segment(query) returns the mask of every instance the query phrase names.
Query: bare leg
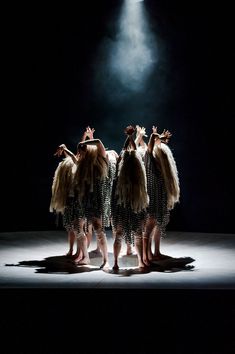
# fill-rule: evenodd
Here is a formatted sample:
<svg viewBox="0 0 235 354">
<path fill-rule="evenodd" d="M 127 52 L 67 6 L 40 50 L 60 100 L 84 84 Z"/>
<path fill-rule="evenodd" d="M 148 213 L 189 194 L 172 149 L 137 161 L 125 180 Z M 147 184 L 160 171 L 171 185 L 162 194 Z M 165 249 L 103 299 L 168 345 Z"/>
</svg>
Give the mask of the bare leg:
<svg viewBox="0 0 235 354">
<path fill-rule="evenodd" d="M 101 254 L 101 250 L 98 239 L 97 240 L 97 245 L 96 250 L 95 248 L 92 252 L 98 256 Z"/>
<path fill-rule="evenodd" d="M 89 253 L 88 255 L 87 246 L 87 238 L 83 230 L 84 230 L 84 220 L 81 220 L 79 224 L 79 230 L 82 230 L 79 232 L 76 231 L 77 243 L 77 249 L 81 251 L 80 252 L 79 254 L 74 260 L 77 264 L 81 265 L 86 264 L 90 264 Z"/>
<path fill-rule="evenodd" d="M 93 221 L 93 225 L 97 238 L 98 245 L 101 251 L 103 259 L 103 262 L 100 268 L 109 268 L 108 255 L 108 251 L 106 234 L 103 232 L 101 224 L 101 220 L 97 218 L 94 218 Z"/>
<path fill-rule="evenodd" d="M 108 253 L 107 245 L 107 241 L 106 234 L 104 232 L 100 232 L 99 235 L 97 232 L 97 238 L 99 246 L 100 251 L 101 250 L 103 261 L 102 265 L 100 266 L 101 270 L 103 268 L 109 268 Z"/>
<path fill-rule="evenodd" d="M 148 258 L 151 262 L 152 259 L 153 261 L 154 255 L 152 251 L 152 245 L 154 237 L 157 227 L 158 226 L 155 226 L 152 231 L 149 237 L 148 246 Z"/>
<path fill-rule="evenodd" d="M 166 259 L 171 258 L 170 256 L 162 254 L 160 251 L 160 244 L 161 236 L 160 229 L 156 226 L 154 229 L 154 233 L 153 237 L 154 241 L 154 253 L 152 259 L 154 261 L 162 260 Z"/>
<path fill-rule="evenodd" d="M 66 255 L 66 256 L 71 257 L 72 257 L 73 253 L 73 249 L 75 241 L 75 237 L 76 237 L 74 232 L 75 231 L 72 230 L 68 231 L 68 236 L 69 250 L 67 254 Z"/>
<path fill-rule="evenodd" d="M 92 240 L 93 229 L 93 225 L 91 224 L 89 224 L 88 227 L 88 232 L 86 232 L 86 234 L 88 242 L 88 249 L 90 245 Z M 93 250 L 89 252 L 91 252 L 97 256 L 100 256 L 101 254 L 101 252 L 98 240 L 97 238 L 96 244 L 96 248 Z"/>
<path fill-rule="evenodd" d="M 132 247 L 131 243 L 127 242 L 126 241 L 127 248 L 126 255 L 132 255 L 133 253 Z"/>
<path fill-rule="evenodd" d="M 87 241 L 87 248 L 89 248 L 92 238 L 93 228 L 91 224 L 89 224 L 88 227 L 88 232 L 84 232 L 86 233 Z"/>
<path fill-rule="evenodd" d="M 80 242 L 77 238 L 77 250 L 75 254 L 73 255 L 73 259 L 77 262 L 81 260 L 83 257 L 82 249 L 80 247 Z"/>
<path fill-rule="evenodd" d="M 119 227 L 115 234 L 115 238 L 113 246 L 114 262 L 113 270 L 117 270 L 119 269 L 118 262 L 118 258 L 121 250 L 122 242 L 122 229 L 120 228 Z"/>
<path fill-rule="evenodd" d="M 158 227 L 156 226 L 154 229 L 154 233 L 153 237 L 154 243 L 154 256 L 158 256 L 160 253 L 160 231 Z"/>
<path fill-rule="evenodd" d="M 137 254 L 138 262 L 138 267 L 140 268 L 144 268 L 146 266 L 142 259 L 143 249 L 142 235 L 143 234 L 139 233 L 135 235 L 135 246 Z"/>
<path fill-rule="evenodd" d="M 143 238 L 143 261 L 146 266 L 150 266 L 150 260 L 148 256 L 149 256 L 149 249 L 150 245 L 149 244 L 151 240 L 150 236 L 152 232 L 155 225 L 155 221 L 153 218 L 149 218 L 147 221 L 145 231 Z"/>
</svg>

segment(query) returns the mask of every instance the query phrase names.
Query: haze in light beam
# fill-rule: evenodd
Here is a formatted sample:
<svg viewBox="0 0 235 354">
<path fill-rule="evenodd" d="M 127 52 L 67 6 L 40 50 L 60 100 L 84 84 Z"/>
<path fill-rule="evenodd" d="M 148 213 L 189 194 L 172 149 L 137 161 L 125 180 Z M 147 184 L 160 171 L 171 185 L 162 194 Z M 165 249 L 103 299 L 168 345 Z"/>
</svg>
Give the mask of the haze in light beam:
<svg viewBox="0 0 235 354">
<path fill-rule="evenodd" d="M 143 2 L 138 2 L 129 0 L 125 0 L 121 14 L 118 28 L 120 28 L 115 41 L 110 49 L 109 64 L 111 73 L 117 81 L 121 83 L 124 87 L 134 91 L 140 91 L 144 90 L 144 85 L 146 80 L 149 76 L 154 66 L 157 62 L 157 48 L 155 38 L 149 29 Z"/>
</svg>

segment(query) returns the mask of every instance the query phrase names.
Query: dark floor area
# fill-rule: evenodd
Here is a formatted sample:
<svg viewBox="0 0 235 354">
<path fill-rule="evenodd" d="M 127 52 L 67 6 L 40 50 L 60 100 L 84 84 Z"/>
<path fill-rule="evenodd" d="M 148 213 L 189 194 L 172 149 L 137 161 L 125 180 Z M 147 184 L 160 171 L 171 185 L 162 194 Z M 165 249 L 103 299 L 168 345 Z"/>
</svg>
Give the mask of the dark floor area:
<svg viewBox="0 0 235 354">
<path fill-rule="evenodd" d="M 3 349 L 2 353 L 30 353 L 53 354 L 68 353 L 127 354 L 132 353 L 141 354 L 154 353 L 169 354 L 174 353 L 209 354 L 234 353 L 235 348 L 234 337 L 234 290 L 199 290 L 187 289 L 181 290 L 143 289 L 6 289 L 1 289 L 1 329 Z"/>
</svg>

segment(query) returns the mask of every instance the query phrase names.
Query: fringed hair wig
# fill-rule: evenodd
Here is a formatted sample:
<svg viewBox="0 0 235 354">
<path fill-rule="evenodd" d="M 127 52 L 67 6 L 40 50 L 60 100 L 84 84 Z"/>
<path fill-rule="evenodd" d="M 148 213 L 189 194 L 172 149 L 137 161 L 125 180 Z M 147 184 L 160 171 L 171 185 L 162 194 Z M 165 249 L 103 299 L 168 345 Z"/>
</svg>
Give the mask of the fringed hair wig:
<svg viewBox="0 0 235 354">
<path fill-rule="evenodd" d="M 148 205 L 149 200 L 147 192 L 147 184 L 146 179 L 145 168 L 140 155 L 134 150 L 132 151 L 125 151 L 121 160 L 118 167 L 118 179 L 116 189 L 116 194 L 118 197 L 118 204 L 121 204 L 125 207 L 130 206 L 132 210 L 136 213 L 146 209 Z"/>
<path fill-rule="evenodd" d="M 175 204 L 180 201 L 179 200 L 180 196 L 180 191 L 178 173 L 176 163 L 171 150 L 170 149 L 166 144 L 162 143 L 160 145 L 156 145 L 154 146 L 153 155 L 157 161 L 158 165 L 160 162 L 161 171 L 163 176 L 166 189 L 167 193 L 167 205 L 169 210 L 173 209 Z"/>
<path fill-rule="evenodd" d="M 87 192 L 93 192 L 94 184 L 94 178 L 102 179 L 106 177 L 108 173 L 108 167 L 107 163 L 102 156 L 101 157 L 98 153 L 97 147 L 92 145 L 87 145 L 87 147 L 84 155 L 79 158 L 77 169 L 74 178 L 74 187 L 80 201 Z"/>
<path fill-rule="evenodd" d="M 50 212 L 64 213 L 64 210 L 69 193 L 72 187 L 73 181 L 73 177 L 76 167 L 76 166 L 70 157 L 68 157 L 59 163 L 59 164 L 54 174 L 52 186 L 52 193 L 50 205 Z"/>
</svg>

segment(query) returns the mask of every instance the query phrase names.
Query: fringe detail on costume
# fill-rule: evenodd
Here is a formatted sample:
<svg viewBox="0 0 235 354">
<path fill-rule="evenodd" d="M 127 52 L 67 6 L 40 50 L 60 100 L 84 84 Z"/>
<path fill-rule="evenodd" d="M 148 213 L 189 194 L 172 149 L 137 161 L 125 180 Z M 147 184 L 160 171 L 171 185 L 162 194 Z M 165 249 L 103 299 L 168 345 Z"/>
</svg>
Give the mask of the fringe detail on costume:
<svg viewBox="0 0 235 354">
<path fill-rule="evenodd" d="M 136 151 L 125 151 L 122 159 L 119 164 L 118 171 L 118 177 L 116 189 L 116 194 L 118 197 L 117 203 L 122 205 L 125 207 L 130 206 L 133 211 L 137 213 L 147 208 L 149 202 L 149 198 L 147 192 L 147 183 L 146 179 L 145 168 L 142 159 Z"/>
<path fill-rule="evenodd" d="M 96 146 L 91 146 L 87 145 L 87 150 L 84 158 L 81 159 L 78 163 L 78 167 L 75 174 L 74 179 L 74 188 L 77 193 L 77 195 L 80 202 L 86 194 L 94 192 L 94 187 L 95 179 L 104 179 L 108 174 L 108 165 L 104 158 L 98 155 Z"/>
<path fill-rule="evenodd" d="M 137 151 L 140 155 L 143 160 L 147 149 L 147 145 L 141 146 L 141 145 L 137 147 Z"/>
<path fill-rule="evenodd" d="M 68 157 L 61 161 L 56 169 L 53 180 L 52 187 L 52 195 L 50 205 L 50 209 L 49 207 L 50 212 L 62 213 L 63 215 L 69 193 L 72 187 L 74 171 L 76 168 L 76 166 L 70 157 Z"/>
<path fill-rule="evenodd" d="M 180 201 L 179 200 L 180 196 L 180 191 L 178 173 L 176 163 L 171 150 L 170 149 L 166 144 L 162 143 L 159 145 L 155 145 L 153 152 L 153 156 L 158 159 L 158 161 L 160 164 L 162 173 L 164 180 L 165 185 L 167 194 L 167 206 L 169 210 L 173 209 L 175 204 Z"/>
</svg>

